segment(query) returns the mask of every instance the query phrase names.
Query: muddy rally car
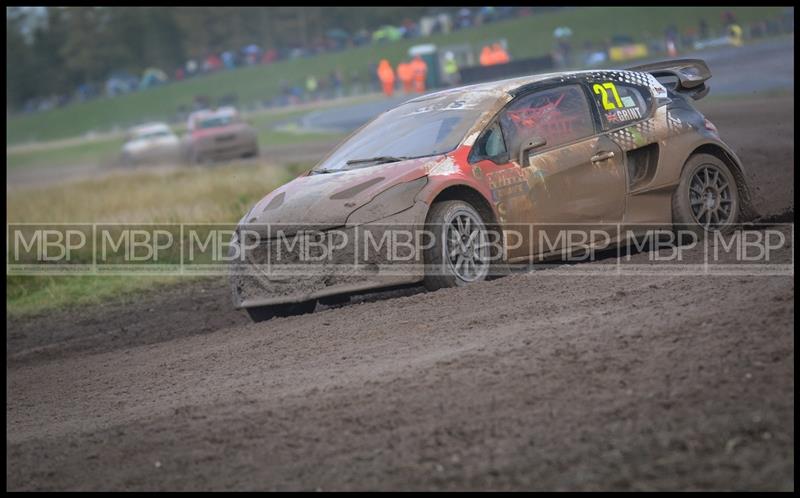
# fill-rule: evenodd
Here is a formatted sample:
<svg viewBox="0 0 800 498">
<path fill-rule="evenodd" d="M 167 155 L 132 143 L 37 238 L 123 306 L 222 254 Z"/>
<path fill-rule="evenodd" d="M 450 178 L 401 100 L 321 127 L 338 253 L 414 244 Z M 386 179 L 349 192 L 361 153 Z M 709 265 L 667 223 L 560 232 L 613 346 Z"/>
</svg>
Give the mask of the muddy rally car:
<svg viewBox="0 0 800 498">
<path fill-rule="evenodd" d="M 651 227 L 684 227 L 701 238 L 709 232 L 728 230 L 751 209 L 741 161 L 719 136 L 716 128 L 690 102 L 707 95 L 710 72 L 703 60 L 676 60 L 621 70 L 590 70 L 537 75 L 452 89 L 416 98 L 384 113 L 355 132 L 314 168 L 265 196 L 239 221 L 231 248 L 230 282 L 235 306 L 246 309 L 254 320 L 313 310 L 317 301 L 332 303 L 349 294 L 380 288 L 422 283 L 430 289 L 470 284 L 502 272 L 509 265 L 539 261 L 572 250 L 569 238 L 559 238 L 557 231 L 572 226 L 589 231 L 608 227 L 604 241 L 613 247 L 628 243 L 630 235 Z M 584 238 L 580 248 L 591 247 L 597 240 Z"/>
<path fill-rule="evenodd" d="M 187 124 L 187 133 L 184 140 L 184 152 L 187 160 L 193 164 L 198 164 L 227 159 L 257 156 L 259 151 L 256 130 L 242 119 L 234 107 L 226 106 L 217 109 L 196 111 L 189 116 Z"/>
</svg>

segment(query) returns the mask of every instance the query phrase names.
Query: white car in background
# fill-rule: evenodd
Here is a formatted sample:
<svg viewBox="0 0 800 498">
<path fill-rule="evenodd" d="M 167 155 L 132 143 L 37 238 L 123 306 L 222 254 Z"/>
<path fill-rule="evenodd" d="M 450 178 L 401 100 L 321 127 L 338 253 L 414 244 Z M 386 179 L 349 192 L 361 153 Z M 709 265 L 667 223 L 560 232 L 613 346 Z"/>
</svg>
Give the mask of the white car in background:
<svg viewBox="0 0 800 498">
<path fill-rule="evenodd" d="M 166 123 L 151 123 L 130 129 L 127 136 L 127 140 L 122 149 L 122 160 L 124 166 L 133 166 L 146 162 L 155 162 L 179 159 L 181 143 L 179 138 Z"/>
</svg>

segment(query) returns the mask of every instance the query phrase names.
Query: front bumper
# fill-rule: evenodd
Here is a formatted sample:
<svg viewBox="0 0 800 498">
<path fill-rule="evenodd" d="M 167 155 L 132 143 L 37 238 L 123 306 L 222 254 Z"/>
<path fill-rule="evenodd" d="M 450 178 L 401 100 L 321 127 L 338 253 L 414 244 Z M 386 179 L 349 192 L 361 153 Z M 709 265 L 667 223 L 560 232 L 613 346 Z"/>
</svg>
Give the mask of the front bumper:
<svg viewBox="0 0 800 498">
<path fill-rule="evenodd" d="M 242 255 L 230 265 L 230 280 L 233 304 L 237 308 L 296 303 L 339 294 L 351 293 L 419 282 L 424 278 L 422 256 L 410 248 L 394 246 L 389 242 L 392 233 L 401 234 L 411 232 L 424 224 L 428 204 L 418 200 L 412 207 L 394 215 L 372 222 L 355 226 L 345 226 L 323 232 L 328 239 L 327 245 L 314 241 L 305 245 L 301 241 L 288 237 L 274 236 L 248 249 L 246 235 L 244 243 L 237 236 L 230 250 Z M 379 245 L 400 254 L 404 264 L 397 264 L 393 256 L 382 250 L 373 250 Z M 270 227 L 274 234 L 280 234 L 280 227 Z M 290 232 L 295 231 L 302 227 L 291 227 Z M 337 250 L 328 250 L 332 246 Z"/>
<path fill-rule="evenodd" d="M 124 150 L 123 155 L 128 157 L 133 160 L 139 162 L 165 160 L 174 160 L 178 158 L 180 153 L 180 148 L 179 144 L 165 144 L 141 149 L 131 150 Z"/>
<path fill-rule="evenodd" d="M 195 155 L 210 160 L 221 160 L 232 159 L 251 154 L 255 154 L 259 151 L 256 138 L 244 138 L 230 141 L 216 142 L 205 142 L 194 146 L 195 151 Z"/>
</svg>

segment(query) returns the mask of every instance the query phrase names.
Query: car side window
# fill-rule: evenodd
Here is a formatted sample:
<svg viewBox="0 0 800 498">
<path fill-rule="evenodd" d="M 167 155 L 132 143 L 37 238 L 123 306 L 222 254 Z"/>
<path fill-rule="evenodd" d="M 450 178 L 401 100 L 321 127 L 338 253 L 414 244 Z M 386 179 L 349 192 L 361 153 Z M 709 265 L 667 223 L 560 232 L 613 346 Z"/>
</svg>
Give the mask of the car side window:
<svg viewBox="0 0 800 498">
<path fill-rule="evenodd" d="M 611 82 L 600 82 L 591 85 L 602 119 L 606 128 L 617 128 L 645 118 L 647 114 L 648 103 L 641 91 L 633 86 Z"/>
<path fill-rule="evenodd" d="M 495 122 L 482 133 L 476 141 L 470 153 L 469 162 L 472 163 L 482 160 L 492 160 L 497 163 L 508 162 L 508 157 L 507 150 L 502 131 L 498 122 Z"/>
<path fill-rule="evenodd" d="M 509 105 L 502 114 L 500 120 L 506 139 L 506 145 L 510 151 L 517 151 L 522 143 L 536 136 L 544 138 L 547 142 L 546 147 L 551 148 L 593 135 L 595 131 L 589 103 L 583 90 L 579 85 L 573 84 L 544 90 L 520 97 Z"/>
</svg>

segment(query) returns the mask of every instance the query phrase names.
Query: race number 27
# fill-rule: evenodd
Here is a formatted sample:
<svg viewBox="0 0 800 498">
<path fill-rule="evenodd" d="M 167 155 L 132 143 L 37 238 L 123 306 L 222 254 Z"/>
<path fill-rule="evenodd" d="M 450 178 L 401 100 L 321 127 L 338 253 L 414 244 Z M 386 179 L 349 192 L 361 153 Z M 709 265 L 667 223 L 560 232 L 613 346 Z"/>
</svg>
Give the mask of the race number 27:
<svg viewBox="0 0 800 498">
<path fill-rule="evenodd" d="M 613 82 L 607 82 L 602 84 L 594 84 L 593 89 L 594 93 L 602 96 L 602 105 L 605 110 L 613 110 L 617 108 L 622 108 L 623 106 L 615 86 Z M 610 102 L 608 96 L 608 90 L 610 90 L 613 95 L 615 102 Z"/>
</svg>

